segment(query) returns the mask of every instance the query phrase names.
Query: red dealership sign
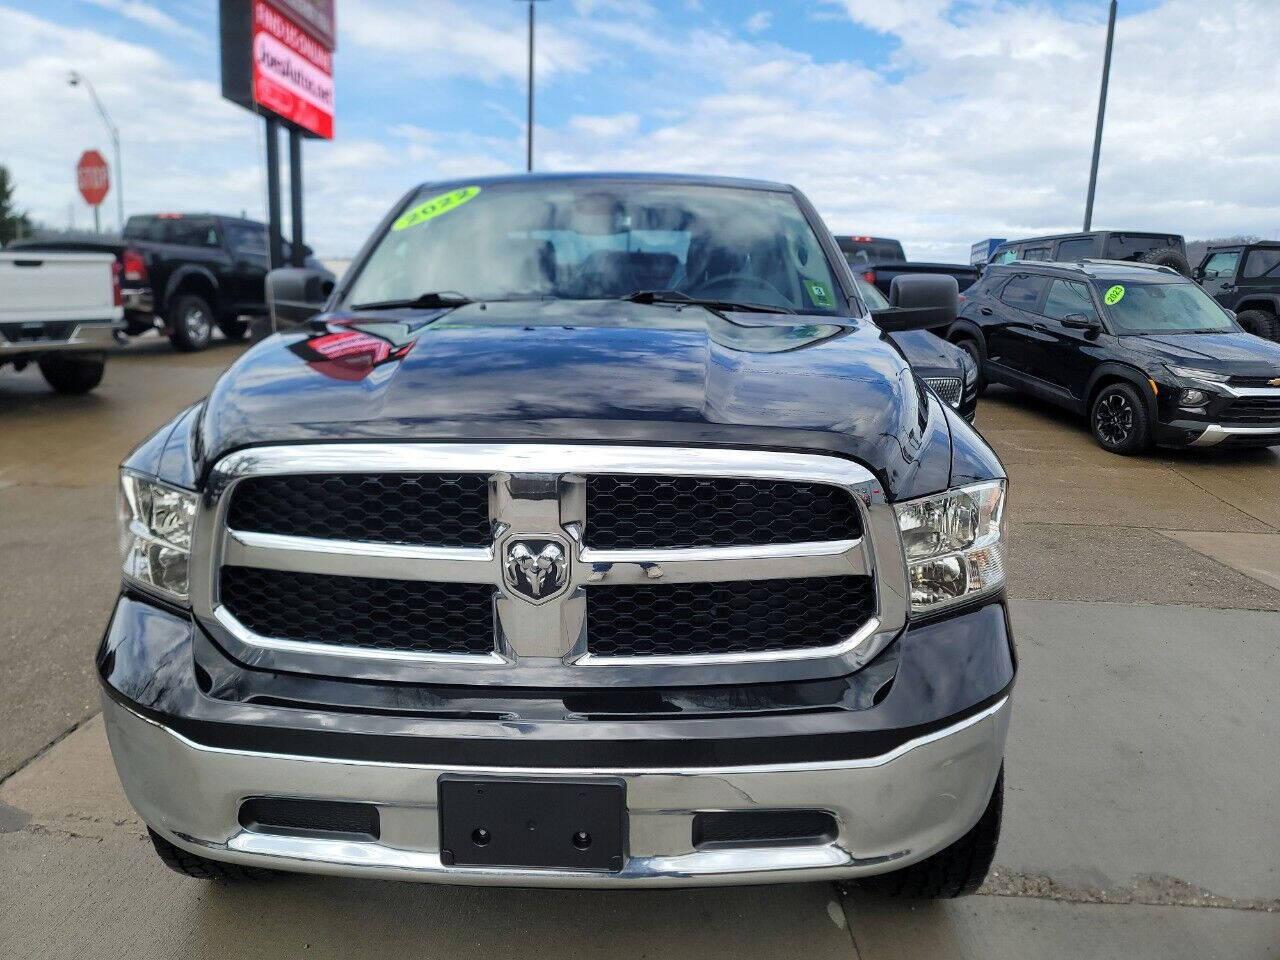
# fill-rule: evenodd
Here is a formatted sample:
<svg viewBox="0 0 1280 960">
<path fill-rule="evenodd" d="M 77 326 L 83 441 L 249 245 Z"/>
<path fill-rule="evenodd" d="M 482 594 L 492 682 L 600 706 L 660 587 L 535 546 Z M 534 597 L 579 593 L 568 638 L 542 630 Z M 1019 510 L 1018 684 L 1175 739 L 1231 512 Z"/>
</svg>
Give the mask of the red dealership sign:
<svg viewBox="0 0 1280 960">
<path fill-rule="evenodd" d="M 105 160 L 97 150 L 88 150 L 81 155 L 76 167 L 77 186 L 86 203 L 95 207 L 101 204 L 109 191 L 110 184 L 109 169 Z"/>
<path fill-rule="evenodd" d="M 221 20 L 223 95 L 243 106 L 277 118 L 312 136 L 333 139 L 335 90 L 333 78 L 333 4 L 324 0 L 221 0 Z"/>
</svg>

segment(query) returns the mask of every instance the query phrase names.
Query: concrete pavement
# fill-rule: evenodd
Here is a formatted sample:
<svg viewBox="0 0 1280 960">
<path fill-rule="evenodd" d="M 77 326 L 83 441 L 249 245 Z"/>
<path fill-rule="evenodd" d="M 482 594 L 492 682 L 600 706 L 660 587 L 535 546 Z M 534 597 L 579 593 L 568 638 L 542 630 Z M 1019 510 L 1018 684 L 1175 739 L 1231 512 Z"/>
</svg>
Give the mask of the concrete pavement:
<svg viewBox="0 0 1280 960">
<path fill-rule="evenodd" d="M 1098 450 L 1077 420 L 1001 390 L 983 399 L 978 423 L 1011 472 L 1011 590 L 1022 665 L 1009 748 L 1005 832 L 985 894 L 953 903 L 910 906 L 818 885 L 715 890 L 611 893 L 487 890 L 301 878 L 253 888 L 225 888 L 186 880 L 163 869 L 120 791 L 105 748 L 89 661 L 117 584 L 113 506 L 115 465 L 144 434 L 202 393 L 239 348 L 224 344 L 205 354 L 175 356 L 162 341 L 142 341 L 112 361 L 102 390 L 87 399 L 55 398 L 34 373 L 0 372 L 0 751 L 0 956 L 27 957 L 545 956 L 922 957 L 1280 957 L 1280 746 L 1274 737 L 1280 712 L 1280 603 L 1273 538 L 1280 536 L 1280 451 L 1170 454 L 1124 460 Z"/>
</svg>

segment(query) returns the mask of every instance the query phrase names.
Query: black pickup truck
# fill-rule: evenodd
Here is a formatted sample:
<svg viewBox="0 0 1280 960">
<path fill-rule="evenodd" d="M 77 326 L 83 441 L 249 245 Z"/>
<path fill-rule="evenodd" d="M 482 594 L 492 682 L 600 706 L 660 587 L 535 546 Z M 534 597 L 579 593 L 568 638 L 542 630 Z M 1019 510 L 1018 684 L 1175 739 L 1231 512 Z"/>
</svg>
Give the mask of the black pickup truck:
<svg viewBox="0 0 1280 960">
<path fill-rule="evenodd" d="M 138 335 L 159 327 L 179 351 L 195 351 L 208 347 L 215 325 L 230 339 L 241 339 L 249 327 L 246 317 L 266 315 L 264 283 L 269 267 L 266 225 L 256 221 L 214 214 L 163 213 L 128 217 L 120 242 L 96 239 L 29 239 L 9 244 L 12 249 L 51 251 L 111 252 L 120 264 L 127 334 Z"/>
<path fill-rule="evenodd" d="M 1257 242 L 1209 247 L 1203 260 L 1192 272 L 1192 276 L 1221 306 L 1236 313 L 1236 319 L 1246 331 L 1262 338 L 1280 342 L 1280 242 Z"/>
<path fill-rule="evenodd" d="M 979 435 L 918 378 L 885 333 L 951 323 L 957 296 L 950 278 L 899 277 L 886 308 L 868 310 L 838 249 L 808 200 L 788 185 L 705 177 L 576 174 L 515 176 L 422 185 L 387 215 L 342 281 L 302 267 L 275 271 L 267 281 L 277 333 L 243 353 L 201 401 L 142 443 L 121 466 L 123 586 L 96 658 L 109 740 L 120 778 L 164 863 L 187 876 L 239 880 L 274 870 L 456 883 L 607 888 L 854 879 L 892 895 L 941 898 L 974 891 L 991 864 L 1001 824 L 1003 761 L 1016 665 L 1004 597 L 1004 469 Z"/>
</svg>

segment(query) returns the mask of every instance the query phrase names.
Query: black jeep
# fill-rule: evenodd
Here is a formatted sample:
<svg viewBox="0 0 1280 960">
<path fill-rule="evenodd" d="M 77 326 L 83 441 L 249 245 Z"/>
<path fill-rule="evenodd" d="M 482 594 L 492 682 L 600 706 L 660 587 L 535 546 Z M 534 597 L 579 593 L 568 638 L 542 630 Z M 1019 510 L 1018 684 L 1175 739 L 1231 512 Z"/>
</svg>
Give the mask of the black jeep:
<svg viewBox="0 0 1280 960">
<path fill-rule="evenodd" d="M 1260 242 L 1209 247 L 1204 259 L 1191 274 L 1218 303 L 1235 312 L 1237 321 L 1247 332 L 1274 341 L 1280 341 L 1280 242 Z"/>
</svg>

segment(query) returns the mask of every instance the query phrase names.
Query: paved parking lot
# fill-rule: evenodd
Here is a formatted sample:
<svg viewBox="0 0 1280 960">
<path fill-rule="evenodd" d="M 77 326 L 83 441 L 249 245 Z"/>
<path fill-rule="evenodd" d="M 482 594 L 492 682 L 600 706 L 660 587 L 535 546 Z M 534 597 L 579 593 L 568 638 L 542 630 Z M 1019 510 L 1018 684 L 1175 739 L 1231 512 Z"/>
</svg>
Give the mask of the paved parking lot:
<svg viewBox="0 0 1280 960">
<path fill-rule="evenodd" d="M 0 374 L 0 815 L 0 957 L 509 956 L 975 958 L 1076 957 L 1280 958 L 1280 742 L 1280 451 L 1157 453 L 1128 461 L 1101 452 L 1075 419 L 1009 392 L 993 391 L 980 407 L 979 427 L 1000 453 L 1011 475 L 1012 598 L 1022 666 L 1009 751 L 1005 833 L 984 894 L 952 903 L 905 906 L 819 884 L 771 888 L 605 893 L 473 889 L 299 878 L 254 888 L 224 888 L 182 879 L 161 867 L 119 788 L 106 753 L 90 660 L 118 582 L 113 511 L 115 466 L 134 443 L 204 391 L 240 348 L 220 342 L 204 354 L 177 356 L 155 339 L 134 344 L 109 365 L 104 387 L 85 399 L 55 397 L 34 372 Z"/>
</svg>

